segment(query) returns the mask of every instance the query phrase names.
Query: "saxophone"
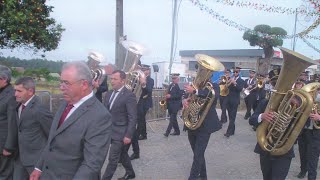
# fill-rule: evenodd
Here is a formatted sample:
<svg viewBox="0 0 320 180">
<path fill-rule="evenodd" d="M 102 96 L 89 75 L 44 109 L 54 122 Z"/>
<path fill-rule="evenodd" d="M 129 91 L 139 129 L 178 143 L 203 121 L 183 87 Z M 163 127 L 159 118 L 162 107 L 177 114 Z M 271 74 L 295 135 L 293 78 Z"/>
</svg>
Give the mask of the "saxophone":
<svg viewBox="0 0 320 180">
<path fill-rule="evenodd" d="M 188 100 L 189 98 L 189 106 L 183 109 L 182 114 L 182 118 L 186 127 L 190 129 L 190 130 L 194 130 L 200 127 L 206 116 L 214 100 L 215 94 L 212 84 L 209 81 L 214 71 L 223 71 L 224 67 L 222 63 L 215 59 L 209 56 L 202 54 L 195 54 L 195 58 L 198 62 L 198 67 L 197 74 L 191 85 L 196 89 L 207 89 L 210 91 L 206 97 L 199 97 L 194 94 L 189 95 Z"/>
<path fill-rule="evenodd" d="M 124 64 L 122 70 L 122 71 L 126 72 L 126 74 L 125 87 L 129 90 L 130 90 L 135 94 L 137 102 L 138 102 L 142 93 L 142 91 L 141 80 L 145 81 L 146 77 L 144 73 L 140 70 L 139 61 L 145 50 L 144 47 L 134 42 L 130 41 L 123 41 L 122 44 L 126 50 L 126 54 Z"/>
<path fill-rule="evenodd" d="M 274 120 L 270 123 L 263 120 L 257 129 L 257 140 L 261 148 L 266 151 L 270 152 L 271 155 L 282 155 L 286 153 L 291 149 L 299 134 L 306 122 L 311 112 L 313 104 L 313 99 L 310 93 L 310 87 L 315 85 L 311 85 L 298 90 L 291 90 L 293 84 L 304 69 L 314 64 L 313 60 L 286 48 L 279 47 L 283 54 L 283 65 L 277 82 L 275 88 L 275 92 L 271 96 L 265 112 L 274 112 Z"/>
<path fill-rule="evenodd" d="M 227 96 L 229 93 L 229 89 L 227 85 L 228 81 L 228 78 L 224 75 L 220 77 L 220 81 L 219 85 L 220 89 L 220 96 Z"/>
</svg>

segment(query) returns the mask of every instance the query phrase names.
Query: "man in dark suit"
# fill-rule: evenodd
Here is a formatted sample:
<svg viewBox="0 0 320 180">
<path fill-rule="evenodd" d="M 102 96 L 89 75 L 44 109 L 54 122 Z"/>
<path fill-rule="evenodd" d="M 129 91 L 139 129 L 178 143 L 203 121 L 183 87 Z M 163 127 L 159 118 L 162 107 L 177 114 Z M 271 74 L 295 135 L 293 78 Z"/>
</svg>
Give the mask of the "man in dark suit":
<svg viewBox="0 0 320 180">
<path fill-rule="evenodd" d="M 198 179 L 205 180 L 207 179 L 206 164 L 204 154 L 208 143 L 210 138 L 211 133 L 215 132 L 221 129 L 222 125 L 218 117 L 216 110 L 216 104 L 219 97 L 220 92 L 218 84 L 214 83 L 213 85 L 214 91 L 214 97 L 210 97 L 215 99 L 214 100 L 205 118 L 200 127 L 195 130 L 188 129 L 188 139 L 192 149 L 193 153 L 193 161 L 190 173 L 189 180 L 194 180 Z M 201 89 L 194 89 L 191 85 L 186 85 L 185 88 L 186 93 L 195 94 L 197 97 L 206 98 L 209 92 L 207 88 Z M 183 107 L 188 107 L 189 105 L 188 99 L 183 99 Z"/>
<path fill-rule="evenodd" d="M 14 174 L 13 179 L 28 180 L 30 175 L 34 169 L 35 165 L 43 150 L 47 142 L 48 136 L 52 121 L 52 115 L 48 108 L 43 105 L 39 97 L 35 95 L 35 84 L 34 80 L 30 77 L 23 77 L 15 81 L 15 87 L 14 85 L 16 101 L 19 103 L 17 107 L 17 118 L 18 138 L 16 143 L 19 148 L 19 154 L 15 161 L 14 168 Z"/>
<path fill-rule="evenodd" d="M 105 180 L 111 180 L 115 171 L 116 171 L 117 165 L 120 159 L 122 164 L 126 171 L 125 176 L 119 179 L 131 179 L 135 178 L 135 173 L 132 166 L 128 153 L 128 147 L 131 142 L 132 137 L 134 133 L 137 121 L 137 103 L 135 94 L 134 94 L 124 86 L 125 84 L 126 74 L 122 71 L 117 70 L 112 73 L 111 78 L 111 83 L 113 91 L 107 92 L 105 100 L 105 106 L 110 110 L 112 117 L 112 125 L 111 144 L 109 156 L 109 162 L 106 169 L 102 179 Z"/>
<path fill-rule="evenodd" d="M 148 65 L 142 65 L 142 67 L 141 69 L 144 73 L 146 77 L 146 85 L 143 85 L 142 88 L 142 93 L 139 100 L 138 105 L 138 132 L 139 140 L 142 140 L 147 139 L 146 123 L 146 119 L 145 117 L 150 107 L 151 109 L 153 105 L 152 96 L 152 92 L 154 85 L 154 81 L 150 76 L 150 66 Z"/>
<path fill-rule="evenodd" d="M 145 118 L 148 111 L 153 105 L 152 96 L 152 92 L 154 85 L 154 81 L 150 76 L 150 66 L 148 65 L 142 65 L 141 71 L 142 70 L 143 71 L 146 78 L 144 79 L 140 79 L 143 81 L 139 83 L 141 83 L 142 91 L 138 104 L 137 109 L 138 107 L 138 115 L 137 119 L 138 123 L 137 129 L 134 133 L 132 140 L 132 145 L 133 153 L 130 157 L 131 161 L 132 160 L 140 158 L 140 151 L 139 144 L 138 140 L 142 140 L 147 139 L 146 126 L 146 118 Z"/>
<path fill-rule="evenodd" d="M 181 75 L 177 73 L 173 73 L 172 75 L 171 73 L 172 78 L 172 82 L 169 86 L 168 88 L 168 92 L 166 95 L 166 100 L 168 111 L 170 117 L 170 121 L 166 131 L 164 134 L 165 137 L 168 137 L 169 133 L 170 135 L 180 135 L 180 131 L 179 126 L 177 120 L 177 114 L 180 109 L 181 109 L 182 103 L 181 105 L 182 92 L 179 87 L 178 82 L 179 84 L 179 75 Z M 174 131 L 173 133 L 170 133 L 173 127 Z"/>
<path fill-rule="evenodd" d="M 288 173 L 290 167 L 291 161 L 294 156 L 294 152 L 292 147 L 286 154 L 277 156 L 272 155 L 268 152 L 263 150 L 258 143 L 257 143 L 255 147 L 254 152 L 260 155 L 260 164 L 263 177 L 264 180 L 272 180 L 270 179 L 284 180 L 286 177 Z M 273 122 L 274 115 L 273 112 L 265 112 L 265 110 L 269 101 L 268 99 L 262 99 L 259 104 L 254 113 L 249 119 L 249 123 L 255 127 L 256 127 L 263 121 Z M 274 87 L 276 83 L 278 76 L 275 76 L 271 78 L 271 85 Z"/>
<path fill-rule="evenodd" d="M 257 93 L 257 89 L 256 86 L 257 80 L 256 82 L 255 76 L 256 72 L 254 70 L 250 70 L 250 74 L 248 79 L 246 79 L 244 85 L 245 91 L 248 91 L 249 93 L 244 99 L 246 106 L 247 110 L 244 119 L 248 119 L 251 115 L 251 110 L 255 111 L 254 110 L 255 107 L 253 106 L 255 103 L 257 99 L 256 97 Z"/>
<path fill-rule="evenodd" d="M 0 65 L 0 179 L 11 180 L 13 172 L 13 162 L 14 154 L 17 149 L 15 149 L 16 145 L 14 144 L 17 137 L 16 117 L 15 108 L 17 104 L 14 97 L 14 90 L 11 84 L 10 85 L 11 79 L 11 71 L 8 67 Z"/>
<path fill-rule="evenodd" d="M 110 113 L 106 109 L 94 95 L 92 89 L 92 75 L 88 66 L 83 62 L 71 62 L 64 65 L 61 72 L 60 82 L 60 86 L 64 99 L 55 116 L 50 130 L 47 144 L 30 177 L 30 180 L 38 180 L 41 175 L 41 179 L 85 179 L 96 180 L 100 179 L 101 169 L 109 149 L 112 122 Z"/>
<path fill-rule="evenodd" d="M 229 92 L 227 105 L 227 109 L 229 116 L 229 123 L 227 131 L 224 135 L 225 136 L 228 138 L 233 135 L 234 135 L 235 131 L 235 120 L 236 118 L 238 105 L 240 104 L 240 93 L 242 90 L 244 86 L 244 80 L 239 77 L 240 69 L 242 68 L 236 67 L 233 70 L 233 77 L 231 78 L 230 79 L 228 83 L 230 84 L 229 87 Z"/>
<path fill-rule="evenodd" d="M 226 115 L 227 107 L 228 95 L 227 95 L 224 93 L 222 88 L 226 88 L 227 91 L 228 87 L 226 87 L 226 84 L 227 82 L 230 78 L 230 69 L 226 69 L 224 72 L 224 76 L 226 76 L 226 82 L 221 82 L 221 81 L 219 82 L 220 86 L 220 94 L 219 101 L 221 109 L 221 120 L 220 118 L 221 123 L 226 123 L 227 121 L 227 113 Z"/>
</svg>

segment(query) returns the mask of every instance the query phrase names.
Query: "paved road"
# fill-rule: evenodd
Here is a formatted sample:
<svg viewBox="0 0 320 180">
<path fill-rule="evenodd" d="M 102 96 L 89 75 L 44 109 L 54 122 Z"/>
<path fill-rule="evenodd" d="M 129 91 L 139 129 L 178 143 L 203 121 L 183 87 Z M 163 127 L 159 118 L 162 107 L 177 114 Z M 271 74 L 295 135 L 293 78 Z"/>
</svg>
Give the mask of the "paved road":
<svg viewBox="0 0 320 180">
<path fill-rule="evenodd" d="M 221 130 L 212 134 L 205 154 L 207 167 L 208 179 L 213 180 L 254 179 L 262 179 L 262 175 L 260 170 L 259 159 L 258 155 L 253 152 L 256 142 L 255 132 L 251 128 L 248 123 L 248 121 L 243 119 L 244 115 L 243 110 L 237 114 L 235 136 L 232 136 L 228 139 L 223 136 L 227 128 L 227 124 L 225 124 Z M 184 180 L 188 178 L 192 162 L 192 152 L 187 137 L 187 132 L 182 132 L 181 136 L 170 136 L 166 139 L 163 135 L 169 121 L 162 120 L 148 123 L 154 131 L 153 133 L 150 127 L 148 127 L 148 140 L 139 141 L 141 150 L 140 159 L 135 159 L 132 163 L 136 173 L 136 180 L 146 180 L 150 179 L 159 180 L 167 180 L 171 179 L 180 180 Z M 296 144 L 295 146 L 296 158 L 292 159 L 291 167 L 288 175 L 288 179 L 299 179 L 295 177 L 299 172 L 300 169 L 299 156 Z M 123 167 L 119 165 L 113 179 L 116 179 L 123 176 L 125 172 Z M 183 127 L 183 122 L 179 121 L 180 127 Z M 220 110 L 218 109 L 218 113 L 220 114 Z M 106 166 L 106 161 L 103 172 Z M 320 179 L 319 174 L 317 179 Z"/>
</svg>

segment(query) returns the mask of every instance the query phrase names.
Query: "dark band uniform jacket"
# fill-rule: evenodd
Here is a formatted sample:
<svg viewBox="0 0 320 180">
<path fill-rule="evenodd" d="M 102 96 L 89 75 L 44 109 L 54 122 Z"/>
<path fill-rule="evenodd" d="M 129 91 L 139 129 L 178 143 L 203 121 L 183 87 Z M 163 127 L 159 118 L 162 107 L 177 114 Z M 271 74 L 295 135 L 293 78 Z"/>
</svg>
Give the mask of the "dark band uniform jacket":
<svg viewBox="0 0 320 180">
<path fill-rule="evenodd" d="M 44 150 L 41 157 L 36 166 L 42 170 L 41 179 L 50 180 L 56 180 L 60 179 L 62 180 L 77 179 L 100 180 L 101 169 L 107 154 L 110 143 L 111 125 L 111 115 L 95 96 L 92 96 L 80 105 L 65 121 L 58 129 L 59 121 L 67 104 L 66 102 L 63 102 L 56 114 L 53 121 L 50 131 L 47 145 Z"/>
</svg>

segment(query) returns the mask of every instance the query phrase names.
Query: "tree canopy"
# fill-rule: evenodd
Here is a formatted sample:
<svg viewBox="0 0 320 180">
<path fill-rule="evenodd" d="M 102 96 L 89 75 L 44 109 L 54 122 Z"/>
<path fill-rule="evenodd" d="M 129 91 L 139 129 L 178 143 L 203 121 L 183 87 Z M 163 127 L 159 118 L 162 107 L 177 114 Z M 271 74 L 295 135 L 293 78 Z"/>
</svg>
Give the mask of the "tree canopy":
<svg viewBox="0 0 320 180">
<path fill-rule="evenodd" d="M 271 59 L 272 59 L 274 52 L 273 47 L 280 46 L 284 45 L 283 44 L 283 37 L 288 34 L 287 33 L 283 28 L 279 27 L 272 27 L 268 25 L 260 24 L 262 25 L 259 25 L 255 26 L 254 31 L 250 30 L 245 32 L 243 35 L 243 39 L 248 41 L 250 44 L 250 46 L 258 46 L 262 48 L 263 48 L 265 56 L 265 61 L 259 64 L 259 67 L 261 64 L 261 68 L 257 67 L 260 74 L 267 74 L 267 72 L 269 68 Z"/>
<path fill-rule="evenodd" d="M 0 48 L 7 48 L 12 49 L 20 47 L 30 49 L 36 52 L 40 50 L 47 51 L 53 50 L 57 48 L 63 32 L 64 30 L 61 24 L 57 24 L 55 19 L 50 18 L 50 12 L 52 12 L 53 7 L 45 4 L 46 0 L 0 0 Z"/>
</svg>

